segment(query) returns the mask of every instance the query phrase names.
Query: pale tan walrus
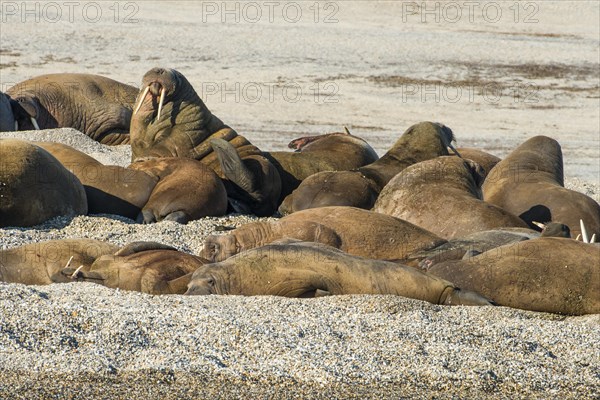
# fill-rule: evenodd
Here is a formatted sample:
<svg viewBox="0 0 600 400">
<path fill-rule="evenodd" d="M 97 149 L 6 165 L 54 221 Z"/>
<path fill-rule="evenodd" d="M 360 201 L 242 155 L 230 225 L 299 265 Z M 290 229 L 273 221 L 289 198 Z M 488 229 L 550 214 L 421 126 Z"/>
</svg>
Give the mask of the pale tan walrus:
<svg viewBox="0 0 600 400">
<path fill-rule="evenodd" d="M 374 211 L 397 217 L 406 220 L 446 239 L 464 236 L 480 231 L 506 227 L 528 228 L 527 224 L 519 218 L 497 206 L 484 202 L 481 198 L 480 186 L 483 176 L 480 166 L 473 161 L 452 157 L 440 157 L 435 159 L 422 162 L 409 167 L 394 177 L 382 191 L 373 209 Z"/>
<path fill-rule="evenodd" d="M 273 222 L 258 221 L 246 224 L 225 235 L 214 235 L 206 237 L 201 256 L 213 262 L 224 260 L 242 251 L 268 244 L 280 239 L 289 238 L 326 244 L 352 254 L 375 259 L 402 260 L 415 252 L 434 248 L 447 242 L 445 240 L 413 224 L 394 217 L 357 208 L 340 206 L 316 208 L 300 211 Z"/>
<path fill-rule="evenodd" d="M 551 237 L 530 240 L 499 247 L 467 260 L 449 261 L 433 265 L 428 272 L 453 282 L 462 288 L 476 291 L 491 299 L 500 305 L 535 311 L 577 315 L 586 314 L 600 314 L 600 246 L 593 244 L 586 244 L 572 239 Z"/>
<path fill-rule="evenodd" d="M 545 136 L 536 136 L 528 140 L 519 146 L 492 169 L 482 187 L 484 201 L 494 204 L 520 217 L 529 224 L 532 229 L 539 229 L 535 226 L 534 221 L 545 223 L 551 221 L 566 224 L 574 237 L 582 233 L 580 227 L 580 220 L 584 220 L 589 236 L 595 234 L 600 237 L 600 205 L 591 198 L 582 193 L 564 188 L 562 151 L 559 143 L 555 140 Z"/>
<path fill-rule="evenodd" d="M 56 283 L 72 282 L 72 279 L 61 273 L 66 267 L 71 266 L 76 269 L 83 265 L 82 269 L 89 268 L 97 258 L 103 255 L 112 254 L 118 250 L 118 246 L 102 241 L 90 239 L 68 239 L 66 240 L 55 240 L 25 245 L 10 249 L 0 251 L 0 281 L 11 283 L 16 283 L 32 285 L 42 285 Z"/>
<path fill-rule="evenodd" d="M 376 294 L 396 295 L 430 302 L 435 304 L 458 305 L 491 305 L 488 300 L 474 292 L 460 290 L 450 282 L 413 268 L 386 261 L 374 260 L 353 256 L 332 247 L 314 243 L 299 242 L 283 244 L 273 244 L 243 252 L 222 262 L 202 266 L 193 273 L 186 294 L 191 295 L 272 295 L 290 297 L 313 297 L 317 295 Z"/>
<path fill-rule="evenodd" d="M 29 142 L 15 139 L 0 139 L 0 227 L 13 226 L 23 227 L 36 225 L 58 216 L 73 216 L 86 214 L 88 210 L 86 193 L 79 179 L 65 168 L 58 160 L 45 150 Z"/>
</svg>

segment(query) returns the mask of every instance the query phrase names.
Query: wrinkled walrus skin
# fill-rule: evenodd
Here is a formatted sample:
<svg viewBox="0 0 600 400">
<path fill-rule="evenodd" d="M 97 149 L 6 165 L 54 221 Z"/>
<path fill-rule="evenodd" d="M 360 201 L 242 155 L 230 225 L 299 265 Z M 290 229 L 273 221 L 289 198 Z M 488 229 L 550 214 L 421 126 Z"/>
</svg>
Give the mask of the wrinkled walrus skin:
<svg viewBox="0 0 600 400">
<path fill-rule="evenodd" d="M 544 223 L 551 221 L 566 224 L 570 229 L 574 238 L 581 233 L 580 224 L 580 219 L 584 221 L 589 235 L 595 234 L 600 237 L 600 205 L 591 198 L 582 193 L 564 188 L 563 173 L 563 163 L 561 147 L 556 140 L 543 136 L 536 136 L 526 141 L 515 149 L 502 161 L 493 168 L 482 187 L 484 201 L 494 204 L 520 217 L 533 229 L 540 230 L 532 221 Z"/>
<path fill-rule="evenodd" d="M 321 172 L 312 175 L 305 179 L 284 201 L 279 208 L 280 213 L 284 215 L 310 208 L 330 206 L 349 206 L 366 209 L 371 209 L 383 187 L 397 174 L 409 166 L 418 162 L 444 155 L 448 155 L 448 147 L 454 139 L 452 131 L 442 124 L 429 122 L 422 122 L 412 126 L 405 132 L 385 155 L 378 160 L 370 164 L 351 171 Z"/>
<path fill-rule="evenodd" d="M 491 305 L 489 301 L 476 293 L 457 289 L 452 283 L 415 269 L 390 262 L 367 259 L 350 255 L 332 247 L 314 243 L 301 242 L 288 244 L 273 244 L 243 252 L 222 262 L 202 266 L 193 273 L 186 295 L 226 294 L 233 295 L 272 295 L 290 297 L 312 297 L 320 293 L 331 295 L 358 294 L 391 294 L 430 302 L 435 304 L 472 305 Z"/>
<path fill-rule="evenodd" d="M 593 314 L 600 314 L 600 246 L 593 244 L 587 244 L 571 239 L 554 237 L 534 239 L 499 247 L 467 260 L 451 261 L 437 264 L 427 270 L 431 273 L 452 281 L 462 288 L 476 291 L 491 299 L 500 305 L 528 310 L 572 315 Z"/>
<path fill-rule="evenodd" d="M 360 138 L 347 133 L 330 133 L 321 135 L 302 137 L 291 141 L 288 146 L 296 151 L 288 152 L 279 151 L 263 153 L 278 170 L 282 183 L 280 202 L 294 190 L 298 187 L 300 183 L 310 175 L 323 171 L 338 171 L 351 170 L 378 161 L 378 155 L 367 142 Z"/>
<path fill-rule="evenodd" d="M 31 130 L 35 128 L 30 118 L 35 118 L 40 129 L 71 127 L 85 134 L 98 142 L 109 145 L 125 144 L 129 142 L 129 130 L 133 105 L 138 91 L 134 86 L 127 85 L 102 76 L 89 74 L 61 73 L 38 76 L 19 83 L 7 90 L 13 101 L 13 112 L 19 124 L 19 130 Z"/>
<path fill-rule="evenodd" d="M 406 220 L 446 239 L 450 239 L 467 235 L 480 231 L 506 227 L 528 228 L 527 224 L 522 220 L 497 206 L 484 202 L 481 198 L 480 186 L 483 179 L 483 174 L 479 165 L 470 160 L 464 160 L 457 157 L 440 157 L 416 164 L 407 168 L 391 180 L 382 191 L 372 210 Z"/>
<path fill-rule="evenodd" d="M 131 124 L 132 161 L 141 160 L 153 157 L 184 157 L 196 159 L 211 167 L 224 182 L 228 195 L 238 207 L 237 211 L 251 212 L 259 216 L 271 216 L 277 208 L 281 189 L 281 180 L 276 168 L 265 158 L 260 150 L 210 112 L 192 86 L 182 74 L 172 69 L 154 68 L 146 73 L 142 80 L 142 91 L 138 97 Z"/>
<path fill-rule="evenodd" d="M 0 91 L 0 132 L 15 131 L 15 121 L 10 102 L 8 97 L 4 93 Z"/>
<path fill-rule="evenodd" d="M 63 275 L 61 271 L 65 268 L 71 257 L 73 257 L 69 265 L 75 269 L 82 265 L 88 269 L 98 257 L 116 252 L 119 247 L 103 241 L 88 239 L 69 239 L 65 240 L 55 240 L 38 243 L 34 243 L 6 250 L 0 251 L 0 281 L 11 283 L 17 283 L 31 285 L 44 285 L 54 283 L 72 282 L 70 278 Z"/>
<path fill-rule="evenodd" d="M 192 274 L 197 268 L 208 262 L 198 257 L 178 251 L 172 247 L 150 242 L 135 242 L 129 244 L 115 253 L 103 255 L 97 258 L 90 267 L 76 272 L 74 267 L 67 268 L 62 271 L 63 276 L 75 281 L 84 281 L 97 283 L 110 288 L 140 292 L 157 295 L 170 294 L 184 294 Z"/>
<path fill-rule="evenodd" d="M 408 222 L 386 215 L 351 207 L 324 207 L 300 211 L 273 222 L 258 221 L 246 224 L 225 235 L 208 236 L 205 240 L 201 256 L 212 262 L 222 261 L 242 251 L 265 245 L 281 239 L 291 238 L 309 242 L 317 242 L 337 248 L 350 254 L 374 259 L 393 260 L 403 260 L 413 253 L 434 248 L 445 243 L 445 240 Z"/>
<path fill-rule="evenodd" d="M 58 160 L 45 150 L 27 141 L 12 139 L 0 139 L 0 227 L 13 226 L 23 227 L 36 225 L 58 216 L 68 216 L 85 215 L 88 211 L 86 194 L 82 184 L 77 177 L 66 169 Z"/>
</svg>

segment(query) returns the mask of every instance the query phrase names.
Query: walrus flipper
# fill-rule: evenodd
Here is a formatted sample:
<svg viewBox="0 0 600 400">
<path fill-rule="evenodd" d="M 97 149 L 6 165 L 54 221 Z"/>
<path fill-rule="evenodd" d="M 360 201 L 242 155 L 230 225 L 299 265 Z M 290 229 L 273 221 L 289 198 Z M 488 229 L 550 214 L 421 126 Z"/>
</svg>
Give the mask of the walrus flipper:
<svg viewBox="0 0 600 400">
<path fill-rule="evenodd" d="M 227 141 L 222 139 L 214 139 L 210 142 L 213 149 L 216 153 L 224 175 L 232 182 L 251 195 L 258 192 L 256 178 L 250 169 L 246 166 L 233 145 Z"/>
</svg>

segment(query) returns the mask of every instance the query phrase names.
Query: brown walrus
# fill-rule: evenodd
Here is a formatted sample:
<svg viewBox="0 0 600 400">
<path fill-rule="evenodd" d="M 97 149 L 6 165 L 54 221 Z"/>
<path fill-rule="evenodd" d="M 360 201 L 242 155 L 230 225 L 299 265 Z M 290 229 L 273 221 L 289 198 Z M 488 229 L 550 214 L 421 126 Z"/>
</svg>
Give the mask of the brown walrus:
<svg viewBox="0 0 600 400">
<path fill-rule="evenodd" d="M 502 161 L 493 168 L 482 187 L 484 200 L 500 207 L 520 217 L 529 224 L 532 229 L 539 229 L 532 222 L 536 221 L 544 223 L 551 221 L 562 223 L 570 227 L 572 235 L 576 236 L 581 233 L 579 219 L 584 221 L 590 235 L 595 234 L 600 237 L 600 205 L 585 194 L 564 188 L 563 171 L 563 162 L 561 148 L 557 141 L 545 136 L 536 136 L 526 141 L 515 149 Z"/>
<path fill-rule="evenodd" d="M 391 180 L 382 191 L 372 210 L 406 220 L 446 239 L 464 236 L 480 231 L 506 227 L 516 227 L 527 228 L 527 224 L 522 220 L 497 206 L 484 202 L 481 198 L 480 186 L 483 179 L 483 174 L 479 165 L 470 160 L 465 160 L 455 157 L 439 157 L 432 160 L 424 161 L 407 168 Z"/>
<path fill-rule="evenodd" d="M 260 150 L 209 111 L 192 86 L 182 74 L 172 69 L 154 68 L 146 73 L 142 80 L 142 91 L 138 97 L 131 124 L 132 161 L 153 157 L 186 157 L 199 160 L 213 169 L 223 179 L 229 196 L 236 211 L 253 213 L 259 216 L 268 216 L 273 214 L 277 207 L 281 189 L 281 180 L 276 168 L 265 158 Z"/>
<path fill-rule="evenodd" d="M 85 190 L 77 177 L 62 166 L 60 162 L 47 151 L 29 142 L 15 139 L 0 139 L 0 227 L 13 226 L 30 226 L 39 224 L 53 217 L 83 215 L 87 213 L 87 200 Z"/>
<path fill-rule="evenodd" d="M 55 157 L 83 183 L 87 197 L 89 214 L 108 214 L 121 215 L 145 223 L 169 220 L 184 223 L 206 216 L 220 216 L 225 214 L 227 209 L 227 196 L 223 183 L 211 169 L 198 161 L 182 158 L 163 158 L 134 163 L 127 168 L 103 164 L 91 157 L 67 145 L 51 142 L 33 142 L 37 145 L 45 149 Z"/>
<path fill-rule="evenodd" d="M 354 169 L 374 162 L 378 159 L 378 155 L 367 142 L 360 138 L 352 135 L 347 130 L 346 133 L 332 133 L 320 135 L 303 137 L 294 140 L 289 143 L 288 147 L 294 149 L 294 152 L 266 152 L 262 153 L 276 166 L 282 181 L 280 201 L 290 194 L 304 179 L 313 174 L 323 171 L 338 171 Z"/>
<path fill-rule="evenodd" d="M 499 247 L 467 260 L 453 261 L 436 264 L 427 271 L 450 281 L 463 288 L 476 291 L 501 305 L 535 311 L 577 315 L 600 313 L 600 247 L 564 238 L 539 238 Z"/>
<path fill-rule="evenodd" d="M 287 214 L 305 209 L 329 206 L 349 206 L 367 209 L 372 208 L 382 188 L 397 174 L 410 165 L 442 155 L 448 155 L 448 148 L 454 138 L 452 131 L 442 124 L 429 122 L 422 122 L 409 128 L 383 157 L 370 164 L 351 171 L 321 172 L 310 176 L 303 181 L 294 192 L 286 198 L 279 208 L 280 213 Z"/>
<path fill-rule="evenodd" d="M 12 106 L 20 130 L 44 129 L 70 127 L 78 130 L 98 142 L 110 145 L 123 144 L 129 141 L 129 129 L 133 105 L 138 91 L 136 88 L 99 75 L 65 73 L 38 76 L 19 83 L 7 90 L 7 94 L 13 99 Z"/>
<path fill-rule="evenodd" d="M 202 266 L 193 273 L 186 294 L 191 295 L 225 294 L 234 295 L 273 295 L 289 297 L 312 297 L 323 294 L 332 295 L 357 294 L 391 294 L 430 302 L 435 304 L 458 305 L 491 305 L 489 301 L 476 293 L 459 289 L 449 282 L 413 268 L 386 261 L 368 259 L 348 254 L 332 247 L 315 243 L 299 242 L 301 243 L 273 244 L 243 252 L 222 262 Z"/>
<path fill-rule="evenodd" d="M 408 222 L 386 215 L 351 207 L 324 207 L 300 211 L 273 222 L 256 221 L 242 226 L 225 235 L 208 236 L 205 240 L 201 256 L 212 262 L 224 260 L 242 251 L 262 246 L 283 238 L 292 238 L 304 241 L 323 243 L 340 249 L 350 254 L 376 259 L 403 260 L 413 253 L 426 249 L 431 249 L 445 243 L 445 240 Z"/>
<path fill-rule="evenodd" d="M 66 240 L 55 240 L 25 245 L 10 249 L 0 251 L 0 281 L 11 283 L 18 283 L 32 285 L 42 285 L 56 283 L 71 282 L 70 278 L 60 272 L 69 264 L 77 268 L 81 265 L 88 269 L 99 256 L 111 254 L 118 250 L 117 246 L 103 241 L 88 239 L 68 239 Z"/>
<path fill-rule="evenodd" d="M 460 146 L 457 150 L 463 159 L 469 159 L 476 162 L 478 164 L 483 168 L 483 174 L 485 178 L 494 166 L 502 160 L 496 156 L 476 148 L 460 148 Z"/>
<path fill-rule="evenodd" d="M 4 93 L 0 91 L 0 132 L 15 131 L 15 121 L 10 102 L 8 97 Z"/>
<path fill-rule="evenodd" d="M 63 269 L 62 274 L 67 279 L 79 281 L 95 282 L 107 287 L 124 290 L 135 291 L 156 295 L 163 294 L 185 294 L 192 273 L 207 262 L 198 257 L 178 251 L 172 247 L 152 242 L 135 242 L 129 244 L 115 253 L 102 255 L 96 259 L 89 268 L 78 270 L 73 267 Z"/>
</svg>

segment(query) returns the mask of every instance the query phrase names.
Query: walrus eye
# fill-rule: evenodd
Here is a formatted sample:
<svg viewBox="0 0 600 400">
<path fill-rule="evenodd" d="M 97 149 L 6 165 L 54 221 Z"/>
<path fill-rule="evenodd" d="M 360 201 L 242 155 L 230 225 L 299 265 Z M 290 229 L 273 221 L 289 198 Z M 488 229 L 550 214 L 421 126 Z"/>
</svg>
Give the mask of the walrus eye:
<svg viewBox="0 0 600 400">
<path fill-rule="evenodd" d="M 215 285 L 215 281 L 214 278 L 210 277 L 212 278 L 210 278 L 207 280 L 207 284 L 211 286 L 212 287 L 216 286 Z"/>
</svg>

